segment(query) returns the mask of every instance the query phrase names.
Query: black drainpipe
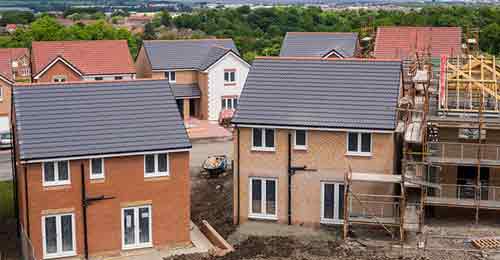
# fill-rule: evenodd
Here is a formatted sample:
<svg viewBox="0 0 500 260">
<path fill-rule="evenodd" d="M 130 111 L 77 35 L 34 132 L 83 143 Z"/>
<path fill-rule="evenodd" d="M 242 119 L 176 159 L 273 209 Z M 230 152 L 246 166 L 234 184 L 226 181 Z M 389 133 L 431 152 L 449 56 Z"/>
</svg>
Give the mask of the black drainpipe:
<svg viewBox="0 0 500 260">
<path fill-rule="evenodd" d="M 238 226 L 240 223 L 240 128 L 237 128 L 237 218 L 236 222 Z"/>
<path fill-rule="evenodd" d="M 291 140 L 292 138 L 291 133 L 288 133 L 288 159 L 287 157 L 288 163 L 288 225 L 291 225 L 292 207 L 292 197 L 291 199 L 292 193 L 292 178 L 293 172 L 291 162 L 291 155 L 292 157 L 291 150 Z"/>
<path fill-rule="evenodd" d="M 81 189 L 82 205 L 83 225 L 84 245 L 84 259 L 88 259 L 88 241 L 87 220 L 87 206 L 86 193 L 85 178 L 84 165 L 82 162 L 81 167 Z"/>
</svg>

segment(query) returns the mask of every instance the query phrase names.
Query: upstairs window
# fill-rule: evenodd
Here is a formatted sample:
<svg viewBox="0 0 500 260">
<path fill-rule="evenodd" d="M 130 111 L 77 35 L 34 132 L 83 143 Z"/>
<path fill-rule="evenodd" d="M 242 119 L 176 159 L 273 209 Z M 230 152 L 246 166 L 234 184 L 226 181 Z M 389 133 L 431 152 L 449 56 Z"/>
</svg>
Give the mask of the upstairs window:
<svg viewBox="0 0 500 260">
<path fill-rule="evenodd" d="M 94 80 L 97 81 L 102 81 L 103 79 L 103 77 L 95 77 Z"/>
<path fill-rule="evenodd" d="M 43 186 L 48 186 L 65 185 L 70 184 L 70 176 L 69 161 L 56 161 L 54 162 L 45 162 L 42 164 Z"/>
<path fill-rule="evenodd" d="M 160 153 L 158 154 L 149 154 L 144 156 L 145 173 L 144 174 L 145 177 L 153 177 L 168 176 L 169 174 L 169 154 L 167 153 Z"/>
<path fill-rule="evenodd" d="M 3 94 L 4 90 L 3 92 L 3 87 L 0 87 L 0 101 L 3 101 Z"/>
<path fill-rule="evenodd" d="M 223 97 L 222 100 L 222 109 L 236 109 L 237 107 L 238 102 L 238 98 L 234 97 Z"/>
<path fill-rule="evenodd" d="M 114 79 L 117 80 L 121 80 L 124 78 L 121 76 L 115 76 Z"/>
<path fill-rule="evenodd" d="M 68 81 L 67 80 L 67 76 L 63 75 L 57 75 L 55 76 L 54 76 L 52 81 L 56 83 L 60 83 Z"/>
<path fill-rule="evenodd" d="M 252 131 L 252 149 L 255 150 L 274 151 L 275 149 L 275 131 L 274 129 L 266 128 L 253 128 Z"/>
<path fill-rule="evenodd" d="M 306 150 L 307 148 L 307 131 L 305 130 L 296 130 L 295 133 L 294 137 L 295 137 L 294 149 L 299 150 Z"/>
<path fill-rule="evenodd" d="M 372 138 L 371 133 L 348 132 L 347 144 L 347 148 L 348 154 L 357 155 L 371 155 L 372 146 L 371 141 Z"/>
<path fill-rule="evenodd" d="M 225 70 L 224 73 L 224 83 L 227 84 L 232 84 L 236 83 L 236 72 L 233 68 L 233 70 Z"/>
<path fill-rule="evenodd" d="M 174 71 L 168 71 L 170 72 L 165 72 L 165 78 L 169 80 L 168 81 L 173 83 L 176 82 L 176 72 Z"/>
<path fill-rule="evenodd" d="M 102 158 L 93 158 L 95 159 L 90 159 L 90 179 L 103 179 L 105 175 L 104 174 L 104 159 Z"/>
</svg>

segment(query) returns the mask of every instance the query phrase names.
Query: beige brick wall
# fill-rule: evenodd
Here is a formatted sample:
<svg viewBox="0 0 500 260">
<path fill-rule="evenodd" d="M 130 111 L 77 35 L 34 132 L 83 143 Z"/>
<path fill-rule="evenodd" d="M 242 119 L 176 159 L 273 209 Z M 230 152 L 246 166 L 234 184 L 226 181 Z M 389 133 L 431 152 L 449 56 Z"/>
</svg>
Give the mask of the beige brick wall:
<svg viewBox="0 0 500 260">
<path fill-rule="evenodd" d="M 149 60 L 146 54 L 144 47 L 141 47 L 140 51 L 137 57 L 135 65 L 136 66 L 137 78 L 152 78 L 152 68 Z"/>
<path fill-rule="evenodd" d="M 353 172 L 388 174 L 393 174 L 394 162 L 394 141 L 392 133 L 373 133 L 372 138 L 372 157 L 346 156 L 346 132 L 320 131 L 308 131 L 308 151 L 292 150 L 292 166 L 305 166 L 316 171 L 298 172 L 292 179 L 292 222 L 296 224 L 317 225 L 320 220 L 321 181 L 343 182 L 344 175 L 348 161 L 351 165 Z M 287 170 L 288 136 L 289 130 L 276 130 L 276 152 L 251 151 L 251 128 L 240 128 L 240 193 L 240 222 L 248 220 L 249 204 L 249 177 L 269 177 L 276 178 L 278 183 L 278 221 L 284 224 L 287 220 L 288 183 Z M 392 194 L 393 187 L 389 184 L 355 183 L 353 189 L 357 192 L 383 194 Z M 237 196 L 235 196 L 235 220 L 237 217 Z M 237 191 L 237 174 L 235 180 L 235 195 Z M 234 138 L 236 150 L 238 138 Z"/>
</svg>

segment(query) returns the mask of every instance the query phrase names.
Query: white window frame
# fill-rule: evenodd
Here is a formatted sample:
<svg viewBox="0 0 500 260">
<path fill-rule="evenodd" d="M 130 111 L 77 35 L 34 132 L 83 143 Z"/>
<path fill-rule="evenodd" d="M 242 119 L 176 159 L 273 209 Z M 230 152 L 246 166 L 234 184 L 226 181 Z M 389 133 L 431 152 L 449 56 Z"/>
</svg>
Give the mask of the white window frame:
<svg viewBox="0 0 500 260">
<path fill-rule="evenodd" d="M 346 132 L 346 155 L 357 156 L 372 156 L 373 146 L 373 134 L 370 132 Z M 369 134 L 370 136 L 370 152 L 362 152 L 362 134 Z M 357 134 L 357 150 L 355 151 L 349 151 L 349 134 Z"/>
<path fill-rule="evenodd" d="M 67 76 L 65 75 L 55 75 L 54 77 L 53 75 L 52 82 L 57 83 L 63 83 L 67 81 Z M 63 80 L 65 81 L 62 81 Z"/>
<path fill-rule="evenodd" d="M 76 254 L 76 234 L 74 213 L 63 213 L 61 214 L 56 214 L 46 215 L 42 216 L 42 239 L 43 255 L 43 259 L 50 259 L 55 258 L 75 256 Z M 46 218 L 51 217 L 56 217 L 56 234 L 58 253 L 50 253 L 52 254 L 47 253 L 46 242 L 46 235 L 45 224 Z M 62 252 L 62 244 L 61 217 L 70 215 L 72 220 L 72 237 L 73 247 L 72 245 L 73 251 Z"/>
<path fill-rule="evenodd" d="M 277 178 L 252 177 L 249 177 L 249 214 L 249 218 L 259 219 L 276 220 L 278 219 L 278 190 L 279 184 Z M 256 213 L 252 212 L 252 201 L 253 195 L 252 184 L 253 180 L 261 180 L 261 208 L 264 213 Z M 269 179 L 275 182 L 275 214 L 267 214 L 266 210 L 267 208 L 266 202 L 267 204 L 266 197 L 266 184 Z"/>
<path fill-rule="evenodd" d="M 161 153 L 156 153 L 154 154 L 146 154 L 143 156 L 144 164 L 143 162 L 144 168 L 144 176 L 145 178 L 160 177 L 169 176 L 170 170 L 170 153 L 165 153 L 167 158 L 166 157 L 167 167 L 167 171 L 165 172 L 161 172 L 157 169 L 159 169 L 158 161 L 158 157 L 160 154 Z M 146 156 L 150 155 L 149 156 L 153 155 L 154 157 L 154 161 L 155 167 L 154 165 L 155 171 L 152 173 L 147 173 L 146 170 Z"/>
<path fill-rule="evenodd" d="M 222 102 L 221 106 L 222 110 L 227 109 L 231 109 L 236 110 L 235 105 L 238 101 L 238 97 L 222 97 Z M 228 107 L 229 103 L 231 103 L 231 108 Z M 225 109 L 224 107 L 225 105 Z"/>
<path fill-rule="evenodd" d="M 49 162 L 45 162 L 41 163 L 42 171 L 42 180 L 43 186 L 47 187 L 48 186 L 54 186 L 67 185 L 71 184 L 71 165 L 69 160 L 64 160 L 66 161 L 50 161 L 53 163 L 54 171 L 54 177 L 55 181 L 51 181 L 49 182 L 45 181 L 45 169 L 44 165 L 47 163 L 51 163 Z M 59 162 L 67 162 L 68 164 L 68 180 L 62 180 L 64 181 L 59 180 L 59 168 L 58 166 Z"/>
<path fill-rule="evenodd" d="M 121 225 L 122 249 L 125 250 L 132 249 L 147 248 L 153 246 L 152 237 L 153 230 L 152 228 L 153 216 L 152 209 L 151 205 L 142 205 L 140 206 L 126 207 L 121 209 Z M 125 245 L 125 236 L 124 231 L 125 233 L 124 218 L 125 214 L 123 213 L 128 209 L 134 209 L 134 221 L 136 229 L 134 230 L 136 241 L 136 243 L 131 245 Z M 149 242 L 143 243 L 139 243 L 139 208 L 148 208 L 149 212 Z"/>
<path fill-rule="evenodd" d="M 252 133 L 251 134 L 251 138 L 252 150 L 255 151 L 267 151 L 272 152 L 276 151 L 277 141 L 277 132 L 275 128 L 261 128 L 255 127 L 257 128 L 251 128 Z M 267 129 L 273 130 L 274 146 L 272 147 L 266 147 L 266 143 L 265 136 L 266 138 L 265 131 Z M 261 140 L 262 146 L 254 146 L 254 129 L 260 129 L 261 131 Z"/>
<path fill-rule="evenodd" d="M 105 177 L 105 173 L 104 158 L 93 158 L 89 159 L 89 165 L 90 179 L 104 179 Z M 99 174 L 95 174 L 92 172 L 93 168 L 92 164 L 92 160 L 97 160 L 95 159 L 100 159 L 101 161 L 101 173 Z"/>
<path fill-rule="evenodd" d="M 176 82 L 176 71 L 167 71 L 165 72 L 168 76 L 168 80 L 170 83 L 174 83 Z M 172 75 L 175 75 L 174 78 L 174 80 L 172 80 Z"/>
<path fill-rule="evenodd" d="M 224 83 L 227 84 L 236 84 L 237 80 L 237 75 L 236 70 L 224 70 Z M 231 74 L 234 74 L 234 81 L 231 81 Z M 228 79 L 226 82 L 226 73 L 228 73 Z"/>
<path fill-rule="evenodd" d="M 0 87 L 0 101 L 3 101 L 4 97 L 4 87 L 2 87 L 4 86 Z"/>
<path fill-rule="evenodd" d="M 339 192 L 340 188 L 339 189 L 340 185 L 344 185 L 343 183 L 337 182 L 322 181 L 321 184 L 320 213 L 320 223 L 325 224 L 343 224 L 344 220 L 340 219 L 340 214 L 343 214 L 343 212 L 339 212 L 339 204 L 340 196 Z M 334 185 L 334 217 L 332 218 L 325 218 L 324 213 L 324 203 L 325 203 L 324 199 L 325 185 L 328 184 Z M 346 202 L 344 200 L 344 207 L 348 206 Z M 344 188 L 344 192 L 346 192 L 345 189 L 345 185 Z"/>
<path fill-rule="evenodd" d="M 307 150 L 308 148 L 308 131 L 306 130 L 295 130 L 294 133 L 294 149 L 297 150 Z M 305 135 L 305 145 L 298 145 L 297 142 L 297 131 L 304 131 Z"/>
</svg>

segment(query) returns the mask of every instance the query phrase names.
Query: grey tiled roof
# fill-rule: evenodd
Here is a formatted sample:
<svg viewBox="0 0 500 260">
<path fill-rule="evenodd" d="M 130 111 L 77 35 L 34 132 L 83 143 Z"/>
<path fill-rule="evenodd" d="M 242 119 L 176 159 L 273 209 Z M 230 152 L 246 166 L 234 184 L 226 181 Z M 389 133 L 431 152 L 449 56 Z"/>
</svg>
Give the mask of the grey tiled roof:
<svg viewBox="0 0 500 260">
<path fill-rule="evenodd" d="M 231 50 L 236 54 L 239 55 L 238 51 L 234 43 L 231 39 L 204 39 L 202 40 L 183 40 L 151 41 L 144 41 L 144 47 L 151 63 L 153 70 L 191 69 L 202 70 L 207 68 L 224 55 Z"/>
<path fill-rule="evenodd" d="M 13 92 L 15 109 L 17 136 L 19 142 L 20 156 L 21 160 L 47 159 L 54 158 L 138 152 L 190 148 L 191 145 L 171 90 L 167 81 L 150 80 L 146 81 L 136 81 L 102 82 L 39 85 L 26 87 L 22 86 L 15 87 Z"/>
<path fill-rule="evenodd" d="M 284 38 L 280 53 L 280 56 L 285 57 L 323 57 L 333 51 L 337 52 L 344 57 L 353 57 L 355 53 L 357 44 L 357 33 L 343 33 L 321 32 L 288 32 Z"/>
<path fill-rule="evenodd" d="M 267 58 L 255 59 L 246 81 L 233 122 L 237 124 L 295 126 L 326 128 L 345 128 L 391 130 L 395 129 L 396 122 L 395 117 L 400 85 L 401 67 L 401 61 L 383 61 L 352 59 L 318 59 Z"/>
<path fill-rule="evenodd" d="M 198 85 L 196 84 L 172 84 L 171 82 L 171 87 L 175 98 L 194 97 L 201 97 L 201 92 Z"/>
</svg>

